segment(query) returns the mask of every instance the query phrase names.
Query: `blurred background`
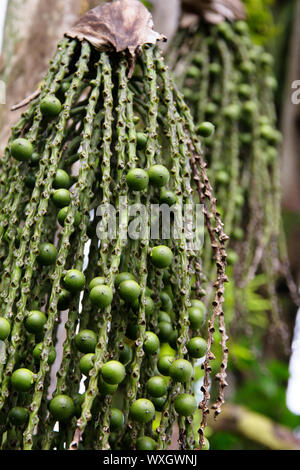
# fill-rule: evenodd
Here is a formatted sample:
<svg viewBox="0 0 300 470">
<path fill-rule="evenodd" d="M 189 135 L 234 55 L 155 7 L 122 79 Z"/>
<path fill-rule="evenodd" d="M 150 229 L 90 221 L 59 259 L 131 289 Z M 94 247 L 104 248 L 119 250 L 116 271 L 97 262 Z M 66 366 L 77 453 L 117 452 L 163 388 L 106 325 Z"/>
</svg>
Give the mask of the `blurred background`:
<svg viewBox="0 0 300 470">
<path fill-rule="evenodd" d="M 207 433 L 212 449 L 300 449 L 300 356 L 300 317 L 297 324 L 297 309 L 286 297 L 286 286 L 278 286 L 285 305 L 285 320 L 289 330 L 290 338 L 295 338 L 290 353 L 286 353 L 279 348 L 269 346 L 269 330 L 266 312 L 270 305 L 256 294 L 249 298 L 249 310 L 254 307 L 261 326 L 257 338 L 251 329 L 248 336 L 230 338 L 229 386 L 227 393 L 227 404 L 217 422 L 211 421 Z M 300 0 L 244 0 L 253 41 L 270 52 L 275 60 L 274 72 L 277 78 L 276 105 L 279 127 L 284 135 L 281 150 L 282 209 L 290 261 L 293 274 L 299 285 L 300 261 L 300 105 L 291 101 L 296 85 L 300 91 Z M 21 111 L 10 112 L 11 106 L 21 101 L 37 89 L 47 69 L 60 37 L 87 10 L 99 4 L 99 0 L 0 0 L 0 78 L 6 85 L 6 104 L 0 105 L 0 148 L 4 148 L 12 124 L 16 122 Z M 177 29 L 180 16 L 180 0 L 143 1 L 152 10 L 156 29 L 169 37 L 169 44 Z M 230 290 L 226 302 L 230 311 Z"/>
</svg>

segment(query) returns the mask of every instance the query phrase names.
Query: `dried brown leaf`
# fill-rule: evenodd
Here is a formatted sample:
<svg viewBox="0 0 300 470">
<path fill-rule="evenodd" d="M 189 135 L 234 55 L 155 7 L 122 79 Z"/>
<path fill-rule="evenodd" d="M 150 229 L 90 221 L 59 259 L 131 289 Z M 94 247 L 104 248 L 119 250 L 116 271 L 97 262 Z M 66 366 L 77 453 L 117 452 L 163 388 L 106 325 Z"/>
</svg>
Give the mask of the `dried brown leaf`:
<svg viewBox="0 0 300 470">
<path fill-rule="evenodd" d="M 164 40 L 166 38 L 153 30 L 153 21 L 150 13 L 143 4 L 136 0 L 119 0 L 114 2 L 101 5 L 91 10 L 79 20 L 79 21 L 66 35 L 72 38 L 76 38 L 81 41 L 86 40 L 90 42 L 94 47 L 100 50 L 110 48 L 114 49 L 119 52 L 128 50 L 133 57 L 138 48 L 145 44 L 154 44 L 159 40 Z"/>
<path fill-rule="evenodd" d="M 225 20 L 233 21 L 236 20 L 245 19 L 246 15 L 245 8 L 241 1 L 242 0 L 183 0 L 183 10 L 190 13 L 194 13 L 201 16 L 204 20 L 208 22 L 213 24 L 217 24 Z"/>
</svg>

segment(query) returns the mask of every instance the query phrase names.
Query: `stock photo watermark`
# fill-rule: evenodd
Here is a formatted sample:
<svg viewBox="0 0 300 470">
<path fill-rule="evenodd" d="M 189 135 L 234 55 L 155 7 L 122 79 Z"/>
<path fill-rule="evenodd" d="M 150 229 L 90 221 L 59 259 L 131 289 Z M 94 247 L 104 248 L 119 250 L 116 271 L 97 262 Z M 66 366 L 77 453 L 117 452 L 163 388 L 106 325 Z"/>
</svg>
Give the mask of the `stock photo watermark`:
<svg viewBox="0 0 300 470">
<path fill-rule="evenodd" d="M 300 104 L 300 80 L 296 80 L 292 82 L 291 88 L 296 91 L 292 92 L 291 100 L 293 104 L 298 105 Z"/>
<path fill-rule="evenodd" d="M 156 204 L 144 205 L 139 203 L 130 205 L 126 196 L 120 197 L 118 208 L 110 204 L 99 205 L 96 211 L 96 216 L 100 218 L 96 229 L 99 240 L 117 240 L 118 238 L 123 241 L 130 239 L 136 241 L 141 240 L 182 240 L 186 245 L 187 250 L 197 251 L 202 249 L 204 240 L 204 222 L 203 205 L 199 204 L 175 204 L 171 207 L 166 204 Z"/>
<path fill-rule="evenodd" d="M 0 104 L 6 104 L 6 86 L 4 81 L 0 80 Z"/>
</svg>

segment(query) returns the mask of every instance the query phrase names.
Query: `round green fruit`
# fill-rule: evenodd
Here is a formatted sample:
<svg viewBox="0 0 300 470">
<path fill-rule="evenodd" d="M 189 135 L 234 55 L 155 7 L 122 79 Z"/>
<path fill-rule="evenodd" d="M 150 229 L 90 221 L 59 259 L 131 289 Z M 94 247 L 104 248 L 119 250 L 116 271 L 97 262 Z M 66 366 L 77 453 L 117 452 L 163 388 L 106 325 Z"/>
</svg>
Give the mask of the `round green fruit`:
<svg viewBox="0 0 300 470">
<path fill-rule="evenodd" d="M 132 274 L 128 272 L 122 272 L 118 274 L 115 279 L 115 286 L 118 287 L 122 282 L 130 280 L 135 281 L 135 276 Z"/>
<path fill-rule="evenodd" d="M 169 376 L 169 373 L 171 365 L 174 361 L 174 357 L 169 355 L 165 355 L 165 356 L 160 357 L 157 364 L 158 371 L 163 375 L 165 376 Z"/>
<path fill-rule="evenodd" d="M 215 127 L 211 122 L 205 121 L 206 122 L 202 122 L 197 128 L 197 134 L 205 138 L 209 137 L 213 135 L 215 131 Z"/>
<path fill-rule="evenodd" d="M 37 259 L 38 263 L 44 266 L 49 266 L 55 264 L 56 262 L 57 257 L 58 253 L 57 249 L 53 244 L 49 243 L 44 243 L 40 246 L 39 253 Z"/>
<path fill-rule="evenodd" d="M 61 169 L 58 169 L 55 177 L 53 185 L 55 189 L 61 189 L 61 188 L 65 189 L 69 189 L 72 184 L 72 179 L 66 171 Z"/>
<path fill-rule="evenodd" d="M 153 404 L 154 405 L 156 410 L 161 412 L 162 411 L 167 400 L 167 395 L 159 397 L 151 397 L 151 400 Z"/>
<path fill-rule="evenodd" d="M 98 307 L 103 309 L 108 307 L 112 303 L 113 297 L 113 292 L 111 288 L 108 286 L 103 284 L 101 285 L 97 285 L 91 289 L 89 296 L 92 304 Z"/>
<path fill-rule="evenodd" d="M 168 293 L 164 291 L 163 290 L 160 294 L 161 305 L 161 309 L 166 312 L 168 313 L 172 311 L 173 307 L 173 303 Z"/>
<path fill-rule="evenodd" d="M 31 159 L 33 152 L 33 147 L 31 143 L 26 139 L 22 138 L 18 138 L 11 143 L 10 150 L 11 154 L 16 160 L 21 161 L 28 161 Z"/>
<path fill-rule="evenodd" d="M 124 380 L 126 373 L 124 365 L 120 362 L 118 361 L 112 360 L 110 361 L 109 361 L 103 365 L 101 370 L 102 376 L 105 382 L 112 385 L 118 385 Z"/>
<path fill-rule="evenodd" d="M 113 431 L 117 431 L 121 429 L 124 425 L 125 421 L 124 415 L 123 415 L 122 411 L 116 408 L 111 408 L 110 413 L 110 430 Z"/>
<path fill-rule="evenodd" d="M 126 302 L 130 303 L 134 303 L 136 299 L 140 296 L 141 290 L 141 288 L 137 282 L 133 280 L 126 280 L 122 282 L 121 282 L 119 286 L 119 293 L 121 298 Z"/>
<path fill-rule="evenodd" d="M 205 340 L 203 338 L 199 337 L 192 337 L 187 344 L 187 349 L 190 356 L 190 357 L 195 358 L 202 358 L 206 353 L 207 348 L 207 344 Z"/>
<path fill-rule="evenodd" d="M 118 389 L 118 385 L 116 384 L 117 385 L 108 384 L 108 383 L 104 381 L 102 376 L 100 376 L 98 383 L 98 387 L 100 392 L 103 396 L 110 395 L 114 394 L 117 390 Z"/>
<path fill-rule="evenodd" d="M 34 376 L 33 372 L 25 368 L 21 368 L 16 370 L 12 373 L 11 380 L 12 387 L 17 391 L 20 392 L 26 392 L 30 390 L 34 382 Z"/>
<path fill-rule="evenodd" d="M 91 330 L 85 329 L 80 331 L 79 332 L 75 338 L 75 344 L 78 350 L 83 353 L 87 354 L 90 353 L 94 353 L 96 348 L 97 342 L 97 336 L 95 332 Z"/>
<path fill-rule="evenodd" d="M 44 345 L 41 341 L 41 343 L 37 344 L 34 349 L 33 352 L 33 356 L 35 361 L 38 362 L 41 360 L 41 356 L 43 349 Z M 56 351 L 54 347 L 52 346 L 51 345 L 48 355 L 48 364 L 51 365 L 55 362 L 56 356 Z"/>
<path fill-rule="evenodd" d="M 59 310 L 64 310 L 68 309 L 71 299 L 71 294 L 68 290 L 64 289 L 61 289 L 61 290 L 58 297 L 58 306 Z"/>
<path fill-rule="evenodd" d="M 12 425 L 19 426 L 25 425 L 28 422 L 29 414 L 28 410 L 22 407 L 16 406 L 11 409 L 8 414 L 8 418 Z"/>
<path fill-rule="evenodd" d="M 131 405 L 130 410 L 130 415 L 134 421 L 136 421 L 144 424 L 149 422 L 154 418 L 155 414 L 155 409 L 153 404 L 150 400 L 142 398 L 137 400 Z"/>
<path fill-rule="evenodd" d="M 62 105 L 60 101 L 57 97 L 50 95 L 47 96 L 41 100 L 40 106 L 40 110 L 43 115 L 44 116 L 48 118 L 52 118 L 57 116 L 61 111 L 62 107 Z"/>
<path fill-rule="evenodd" d="M 140 150 L 145 149 L 147 144 L 147 135 L 141 132 L 138 132 L 137 135 L 137 148 Z"/>
<path fill-rule="evenodd" d="M 146 451 L 152 451 L 156 449 L 157 447 L 157 442 L 153 439 L 149 437 L 145 436 L 141 436 L 143 437 L 139 437 L 136 442 L 136 448 L 137 450 Z"/>
<path fill-rule="evenodd" d="M 148 185 L 149 181 L 148 173 L 144 170 L 139 168 L 132 168 L 134 169 L 130 169 L 126 177 L 126 181 L 128 186 L 131 190 L 138 191 L 142 191 L 146 189 Z"/>
<path fill-rule="evenodd" d="M 57 208 L 63 208 L 69 205 L 71 201 L 71 197 L 70 192 L 68 189 L 61 188 L 56 190 L 55 190 L 52 197 L 53 202 Z"/>
<path fill-rule="evenodd" d="M 170 318 L 169 314 L 163 311 L 160 311 L 158 314 L 158 323 L 163 322 L 165 322 L 172 323 L 171 316 Z"/>
<path fill-rule="evenodd" d="M 69 206 L 65 206 L 67 207 L 63 207 L 58 213 L 58 216 L 57 216 L 59 224 L 62 226 L 64 226 L 68 213 L 69 209 Z M 74 227 L 78 227 L 80 224 L 81 220 L 81 216 L 79 212 L 80 211 L 76 211 L 74 219 Z"/>
<path fill-rule="evenodd" d="M 160 188 L 164 186 L 168 183 L 170 175 L 169 171 L 165 166 L 157 164 L 150 167 L 148 174 L 150 183 L 155 187 L 156 187 Z"/>
<path fill-rule="evenodd" d="M 173 362 L 172 363 L 169 370 L 169 374 L 170 376 L 174 381 L 184 383 L 188 381 L 192 376 L 193 372 L 193 368 L 191 364 L 191 363 L 184 359 L 178 359 Z"/>
<path fill-rule="evenodd" d="M 1 341 L 5 341 L 8 337 L 10 334 L 11 329 L 10 324 L 8 320 L 2 317 L 0 317 L 0 339 Z"/>
<path fill-rule="evenodd" d="M 177 197 L 175 193 L 173 191 L 162 188 L 160 192 L 160 203 L 162 204 L 166 204 L 171 207 L 171 206 L 175 205 L 177 201 Z"/>
<path fill-rule="evenodd" d="M 52 399 L 49 405 L 49 409 L 51 414 L 56 420 L 61 421 L 63 422 L 68 421 L 75 415 L 75 406 L 73 400 L 69 396 L 65 395 L 58 395 Z"/>
<path fill-rule="evenodd" d="M 86 354 L 80 359 L 79 366 L 81 373 L 88 377 L 89 375 L 90 370 L 93 368 L 94 364 L 94 353 L 89 353 L 87 354 Z"/>
<path fill-rule="evenodd" d="M 168 388 L 166 381 L 163 377 L 158 376 L 154 376 L 149 379 L 146 384 L 146 389 L 149 394 L 151 397 L 155 397 L 157 398 L 166 395 Z"/>
<path fill-rule="evenodd" d="M 193 331 L 199 329 L 203 324 L 205 316 L 205 314 L 204 310 L 197 307 L 189 307 L 188 310 L 189 321 L 190 323 L 190 327 Z"/>
<path fill-rule="evenodd" d="M 84 274 L 78 270 L 74 269 L 70 269 L 67 273 L 64 278 L 64 282 L 66 289 L 73 293 L 75 293 L 79 292 L 84 289 L 85 284 L 86 280 Z"/>
<path fill-rule="evenodd" d="M 151 260 L 154 265 L 159 268 L 164 268 L 168 267 L 172 264 L 173 260 L 173 254 L 170 248 L 164 245 L 160 245 L 153 248 L 151 254 Z"/>
<path fill-rule="evenodd" d="M 148 355 L 152 355 L 156 353 L 159 349 L 160 343 L 158 336 L 154 333 L 149 331 L 146 331 L 145 336 L 146 334 L 146 339 L 143 345 L 144 352 Z"/>
<path fill-rule="evenodd" d="M 103 277 L 96 277 L 94 278 L 93 278 L 89 285 L 89 289 L 90 291 L 95 287 L 99 285 L 102 285 L 106 283 L 106 279 Z"/>
<path fill-rule="evenodd" d="M 38 334 L 43 332 L 44 326 L 45 325 L 47 321 L 47 317 L 46 316 L 43 312 L 39 311 L 31 311 L 25 321 L 25 327 L 27 331 L 34 334 Z"/>
<path fill-rule="evenodd" d="M 167 321 L 162 321 L 158 323 L 158 331 L 159 331 L 158 335 L 161 341 L 164 342 L 168 342 L 169 338 L 173 331 L 173 328 L 171 323 Z"/>
<path fill-rule="evenodd" d="M 119 349 L 119 361 L 124 365 L 126 365 L 130 363 L 132 359 L 133 355 L 132 349 L 128 344 L 124 343 L 121 348 L 120 346 Z"/>
<path fill-rule="evenodd" d="M 181 416 L 185 416 L 185 417 L 193 415 L 197 408 L 197 403 L 195 397 L 189 394 L 184 393 L 184 394 L 179 395 L 175 400 L 174 406 L 177 413 Z"/>
</svg>

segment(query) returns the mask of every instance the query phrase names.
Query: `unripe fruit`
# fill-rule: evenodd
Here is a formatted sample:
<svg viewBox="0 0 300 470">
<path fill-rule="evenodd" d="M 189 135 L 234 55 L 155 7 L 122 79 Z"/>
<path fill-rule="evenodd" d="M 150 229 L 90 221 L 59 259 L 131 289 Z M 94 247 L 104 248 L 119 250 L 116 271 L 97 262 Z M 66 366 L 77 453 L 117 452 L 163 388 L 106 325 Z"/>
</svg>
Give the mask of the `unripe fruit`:
<svg viewBox="0 0 300 470">
<path fill-rule="evenodd" d="M 165 312 L 169 313 L 172 311 L 173 307 L 173 303 L 168 293 L 164 291 L 163 290 L 160 294 L 161 306 L 161 310 L 165 311 Z"/>
<path fill-rule="evenodd" d="M 151 260 L 154 265 L 159 268 L 165 268 L 171 265 L 173 260 L 173 254 L 170 248 L 166 246 L 162 245 L 153 248 L 151 254 Z"/>
<path fill-rule="evenodd" d="M 150 167 L 148 174 L 150 183 L 154 186 L 160 188 L 164 186 L 168 183 L 170 175 L 169 171 L 168 170 L 165 166 L 157 164 Z"/>
<path fill-rule="evenodd" d="M 213 135 L 215 131 L 215 126 L 210 122 L 206 121 L 199 124 L 199 126 L 197 128 L 197 134 L 201 136 L 206 138 L 211 136 Z"/>
<path fill-rule="evenodd" d="M 132 359 L 133 355 L 132 349 L 128 344 L 124 343 L 122 346 L 122 347 L 123 348 L 119 347 L 119 361 L 124 365 L 126 365 L 130 363 Z"/>
<path fill-rule="evenodd" d="M 188 309 L 188 313 L 190 325 L 190 327 L 192 330 L 196 330 L 200 328 L 203 324 L 204 320 L 204 314 L 205 316 L 204 310 L 196 307 L 189 307 Z"/>
<path fill-rule="evenodd" d="M 27 409 L 20 407 L 16 406 L 11 409 L 8 414 L 8 418 L 12 425 L 19 426 L 25 425 L 27 422 L 29 417 L 29 413 Z"/>
<path fill-rule="evenodd" d="M 199 337 L 192 337 L 187 344 L 187 349 L 191 358 L 202 358 L 206 353 L 207 348 L 207 344 L 205 340 L 203 338 Z"/>
<path fill-rule="evenodd" d="M 134 303 L 135 300 L 139 297 L 141 292 L 141 288 L 137 282 L 133 280 L 127 280 L 120 283 L 119 288 L 119 292 L 120 296 L 125 302 Z"/>
<path fill-rule="evenodd" d="M 53 244 L 49 243 L 43 243 L 40 247 L 39 252 L 39 256 L 38 254 L 37 260 L 41 265 L 45 266 L 49 266 L 55 264 L 57 257 L 58 253 L 57 249 Z"/>
<path fill-rule="evenodd" d="M 73 400 L 68 396 L 66 395 L 58 395 L 52 399 L 49 405 L 49 409 L 51 414 L 56 420 L 61 421 L 63 422 L 68 421 L 74 416 L 75 412 L 75 408 Z"/>
<path fill-rule="evenodd" d="M 69 210 L 69 206 L 66 206 L 59 210 L 57 218 L 61 226 L 64 226 L 67 215 Z M 77 211 L 76 211 L 74 219 L 74 227 L 78 227 L 80 224 L 81 220 L 81 216 L 79 212 Z"/>
<path fill-rule="evenodd" d="M 169 376 L 169 373 L 171 365 L 174 361 L 174 357 L 172 356 L 167 355 L 159 358 L 157 365 L 157 367 L 160 373 L 165 376 Z"/>
<path fill-rule="evenodd" d="M 160 192 L 160 203 L 162 204 L 166 204 L 171 207 L 172 206 L 177 203 L 177 198 L 176 194 L 172 191 L 162 188 Z"/>
<path fill-rule="evenodd" d="M 122 428 L 124 424 L 125 420 L 124 416 L 121 410 L 120 410 L 116 408 L 111 408 L 110 413 L 110 430 L 112 431 L 116 431 Z"/>
<path fill-rule="evenodd" d="M 25 392 L 29 391 L 33 384 L 34 380 L 34 376 L 33 372 L 29 370 L 24 368 L 21 368 L 16 370 L 12 373 L 11 380 L 12 387 L 17 391 L 20 392 Z"/>
<path fill-rule="evenodd" d="M 160 397 L 151 397 L 151 400 L 157 411 L 162 411 L 163 409 L 167 399 L 167 395 Z"/>
<path fill-rule="evenodd" d="M 163 378 L 159 376 L 154 376 L 149 379 L 146 384 L 146 389 L 150 396 L 155 397 L 161 397 L 165 395 L 166 395 L 168 388 L 167 384 L 164 378 Z"/>
<path fill-rule="evenodd" d="M 88 353 L 90 354 L 86 354 L 80 359 L 79 366 L 81 373 L 87 376 L 88 378 L 90 370 L 93 368 L 94 364 L 94 353 Z"/>
<path fill-rule="evenodd" d="M 165 312 L 164 311 L 160 311 L 158 314 L 158 323 L 163 322 L 173 323 L 172 322 L 171 317 Z"/>
<path fill-rule="evenodd" d="M 105 382 L 112 385 L 117 385 L 121 383 L 124 379 L 126 374 L 124 365 L 118 361 L 112 360 L 103 365 L 101 370 L 102 376 Z"/>
<path fill-rule="evenodd" d="M 146 331 L 146 339 L 143 346 L 144 351 L 147 355 L 151 355 L 155 354 L 158 350 L 160 345 L 160 342 L 158 337 L 155 333 L 148 331 Z"/>
<path fill-rule="evenodd" d="M 61 289 L 61 290 L 58 297 L 58 306 L 59 310 L 66 310 L 69 306 L 71 299 L 71 294 L 68 290 L 64 289 Z"/>
<path fill-rule="evenodd" d="M 185 393 L 180 395 L 175 399 L 175 401 L 174 406 L 177 413 L 181 416 L 189 416 L 193 415 L 197 408 L 197 403 L 195 398 L 191 395 Z"/>
<path fill-rule="evenodd" d="M 155 414 L 155 410 L 154 406 L 150 400 L 144 399 L 142 398 L 137 400 L 131 405 L 130 410 L 130 415 L 132 419 L 140 423 L 144 424 L 149 422 L 154 418 Z"/>
<path fill-rule="evenodd" d="M 94 353 L 97 343 L 97 336 L 95 332 L 91 330 L 84 329 L 84 330 L 79 331 L 75 338 L 75 344 L 78 350 L 83 353 Z"/>
<path fill-rule="evenodd" d="M 46 316 L 43 312 L 39 311 L 31 311 L 25 321 L 25 327 L 27 331 L 34 334 L 38 334 L 42 332 L 43 332 L 44 325 L 45 325 L 47 321 L 47 317 Z"/>
<path fill-rule="evenodd" d="M 53 186 L 55 189 L 59 189 L 63 188 L 65 189 L 69 189 L 72 184 L 72 179 L 67 172 L 61 169 L 58 169 L 56 173 L 55 180 L 54 178 Z"/>
<path fill-rule="evenodd" d="M 112 303 L 113 297 L 113 293 L 112 289 L 108 286 L 103 284 L 104 285 L 97 285 L 91 289 L 89 296 L 92 304 L 98 306 L 96 307 L 101 308 L 103 309 L 107 307 Z"/>
<path fill-rule="evenodd" d="M 56 117 L 61 111 L 62 107 L 60 100 L 57 97 L 49 95 L 42 99 L 40 103 L 40 108 L 41 112 L 45 117 L 50 118 Z"/>
<path fill-rule="evenodd" d="M 8 320 L 2 317 L 0 317 L 0 339 L 1 341 L 5 341 L 8 337 L 10 333 L 11 329 L 10 324 Z"/>
<path fill-rule="evenodd" d="M 155 440 L 151 438 L 146 436 L 141 436 L 143 437 L 139 437 L 136 442 L 136 448 L 137 450 L 152 451 L 156 449 L 157 448 L 157 444 Z"/>
<path fill-rule="evenodd" d="M 233 265 L 237 263 L 239 259 L 239 258 L 238 254 L 234 251 L 233 250 L 229 250 L 227 253 L 227 264 L 229 265 Z"/>
<path fill-rule="evenodd" d="M 187 70 L 187 77 L 195 79 L 199 77 L 201 73 L 198 67 L 194 66 L 190 66 Z"/>
<path fill-rule="evenodd" d="M 192 376 L 193 372 L 193 368 L 191 364 L 187 361 L 183 359 L 179 359 L 172 362 L 172 363 L 169 370 L 169 374 L 171 378 L 175 381 L 183 383 L 189 381 Z"/>
<path fill-rule="evenodd" d="M 16 160 L 21 161 L 28 161 L 31 159 L 33 152 L 33 147 L 31 143 L 27 140 L 23 138 L 19 138 L 15 140 L 11 144 L 10 148 L 11 154 Z"/>
<path fill-rule="evenodd" d="M 137 134 L 137 148 L 140 149 L 144 149 L 146 147 L 147 143 L 147 138 L 146 134 L 139 132 Z"/>
<path fill-rule="evenodd" d="M 103 396 L 110 395 L 114 394 L 117 390 L 118 389 L 118 385 L 116 384 L 117 385 L 108 384 L 108 383 L 104 381 L 102 376 L 100 376 L 98 383 L 99 390 L 100 392 Z"/>
<path fill-rule="evenodd" d="M 118 274 L 115 279 L 115 286 L 118 287 L 124 281 L 131 280 L 135 281 L 135 276 L 132 274 L 128 272 L 122 272 Z"/>
<path fill-rule="evenodd" d="M 166 342 L 168 341 L 170 336 L 173 331 L 173 328 L 171 323 L 167 321 L 162 321 L 158 323 L 158 328 L 159 334 L 158 332 L 159 337 L 162 342 Z"/>
<path fill-rule="evenodd" d="M 69 291 L 73 293 L 79 292 L 84 289 L 85 283 L 85 277 L 83 273 L 75 269 L 70 269 L 72 270 L 69 270 L 64 278 L 64 282 L 65 286 Z"/>
<path fill-rule="evenodd" d="M 99 285 L 102 285 L 106 283 L 106 279 L 103 277 L 96 277 L 94 278 L 93 278 L 89 285 L 89 289 L 90 291 L 95 287 Z"/>
<path fill-rule="evenodd" d="M 148 173 L 144 170 L 139 168 L 134 168 L 130 170 L 129 171 L 126 177 L 126 181 L 129 188 L 135 191 L 142 191 L 146 189 L 148 185 L 149 181 Z"/>
<path fill-rule="evenodd" d="M 57 208 L 63 208 L 69 205 L 71 201 L 71 196 L 69 190 L 61 188 L 54 191 L 52 198 L 53 202 Z"/>
<path fill-rule="evenodd" d="M 35 361 L 38 362 L 41 360 L 41 356 L 43 349 L 44 346 L 42 342 L 38 344 L 37 344 L 34 349 L 33 352 L 33 356 Z M 56 356 L 56 351 L 54 347 L 52 346 L 51 345 L 48 355 L 48 364 L 51 365 L 55 362 Z"/>
</svg>

